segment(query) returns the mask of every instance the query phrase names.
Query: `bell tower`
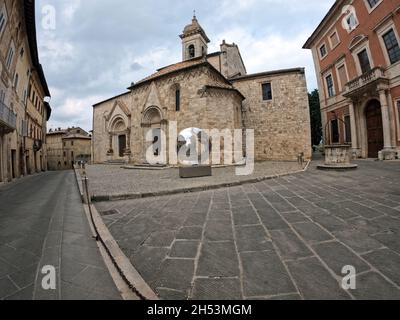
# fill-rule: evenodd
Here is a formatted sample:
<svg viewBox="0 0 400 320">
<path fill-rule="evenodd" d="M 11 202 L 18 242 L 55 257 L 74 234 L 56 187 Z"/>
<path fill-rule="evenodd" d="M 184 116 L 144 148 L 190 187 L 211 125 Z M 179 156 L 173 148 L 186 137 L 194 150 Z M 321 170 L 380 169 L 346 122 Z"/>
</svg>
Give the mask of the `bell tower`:
<svg viewBox="0 0 400 320">
<path fill-rule="evenodd" d="M 208 46 L 207 45 L 210 41 L 202 27 L 200 25 L 195 14 L 192 19 L 192 23 L 185 27 L 183 33 L 179 36 L 182 40 L 182 60 L 184 61 L 203 56 L 207 55 Z"/>
</svg>

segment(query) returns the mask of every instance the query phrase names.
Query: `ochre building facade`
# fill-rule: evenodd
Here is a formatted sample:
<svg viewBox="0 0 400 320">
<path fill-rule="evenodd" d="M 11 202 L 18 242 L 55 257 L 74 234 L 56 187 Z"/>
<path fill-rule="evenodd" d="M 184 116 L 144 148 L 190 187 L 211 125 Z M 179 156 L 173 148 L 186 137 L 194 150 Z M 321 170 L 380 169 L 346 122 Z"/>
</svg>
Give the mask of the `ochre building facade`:
<svg viewBox="0 0 400 320">
<path fill-rule="evenodd" d="M 50 130 L 47 134 L 48 169 L 53 171 L 62 170 L 67 170 L 73 168 L 74 165 L 80 162 L 89 163 L 91 162 L 91 135 L 80 127 L 71 127 L 73 128 L 63 129 L 59 128 L 54 130 Z"/>
<path fill-rule="evenodd" d="M 51 114 L 50 105 L 44 99 L 50 95 L 42 67 L 39 62 L 36 38 L 35 15 L 35 1 L 15 1 L 0 1 L 0 183 L 5 183 L 26 175 L 47 170 L 47 162 L 46 143 L 45 139 L 47 123 Z"/>
</svg>

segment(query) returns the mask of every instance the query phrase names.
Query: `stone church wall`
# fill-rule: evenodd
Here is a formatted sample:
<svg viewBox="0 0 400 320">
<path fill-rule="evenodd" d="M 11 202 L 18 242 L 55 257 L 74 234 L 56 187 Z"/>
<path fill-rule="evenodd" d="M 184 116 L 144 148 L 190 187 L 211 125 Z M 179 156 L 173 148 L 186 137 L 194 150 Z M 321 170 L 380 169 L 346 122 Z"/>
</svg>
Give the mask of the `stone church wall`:
<svg viewBox="0 0 400 320">
<path fill-rule="evenodd" d="M 275 74 L 266 72 L 264 76 L 248 77 L 234 81 L 234 85 L 246 98 L 243 104 L 247 111 L 245 117 L 246 128 L 255 130 L 255 154 L 256 160 L 296 160 L 299 153 L 304 153 L 306 159 L 310 159 L 312 154 L 311 143 L 310 120 L 307 89 L 304 71 L 294 71 L 285 73 L 280 72 Z M 270 101 L 263 101 L 262 88 L 262 83 L 270 82 L 272 86 L 272 91 L 273 99 Z"/>
</svg>

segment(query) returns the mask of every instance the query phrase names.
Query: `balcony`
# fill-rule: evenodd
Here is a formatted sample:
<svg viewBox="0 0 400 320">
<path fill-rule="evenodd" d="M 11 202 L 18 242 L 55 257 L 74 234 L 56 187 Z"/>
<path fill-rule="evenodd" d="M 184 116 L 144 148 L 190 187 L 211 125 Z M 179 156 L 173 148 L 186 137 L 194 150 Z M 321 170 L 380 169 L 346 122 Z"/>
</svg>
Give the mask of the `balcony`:
<svg viewBox="0 0 400 320">
<path fill-rule="evenodd" d="M 0 133 L 5 133 L 5 134 L 13 132 L 16 129 L 17 117 L 3 102 L 0 102 Z"/>
<path fill-rule="evenodd" d="M 382 84 L 387 87 L 389 81 L 385 74 L 385 70 L 381 67 L 377 67 L 352 80 L 345 85 L 345 91 L 343 95 L 350 98 L 355 98 L 360 96 L 367 92 L 376 91 L 378 90 L 378 85 Z"/>
</svg>

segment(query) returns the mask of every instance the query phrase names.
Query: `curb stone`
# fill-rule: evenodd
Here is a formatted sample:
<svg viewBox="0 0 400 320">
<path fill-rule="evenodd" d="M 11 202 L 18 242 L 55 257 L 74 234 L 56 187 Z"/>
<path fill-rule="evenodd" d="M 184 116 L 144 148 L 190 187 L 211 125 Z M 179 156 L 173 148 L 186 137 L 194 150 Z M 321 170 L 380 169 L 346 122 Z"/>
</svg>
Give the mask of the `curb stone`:
<svg viewBox="0 0 400 320">
<path fill-rule="evenodd" d="M 160 300 L 154 292 L 141 276 L 131 263 L 130 261 L 122 251 L 105 224 L 97 210 L 92 204 L 83 204 L 85 210 L 88 214 L 88 220 L 93 230 L 97 231 L 97 236 L 99 239 L 98 243 L 102 245 L 110 258 L 119 272 L 121 277 L 128 286 L 130 288 L 140 294 L 143 300 Z M 84 193 L 82 183 L 80 180 L 81 176 L 75 168 L 74 171 L 80 194 L 81 194 L 82 202 L 84 202 Z M 92 219 L 90 219 L 90 210 L 92 214 Z"/>
</svg>

